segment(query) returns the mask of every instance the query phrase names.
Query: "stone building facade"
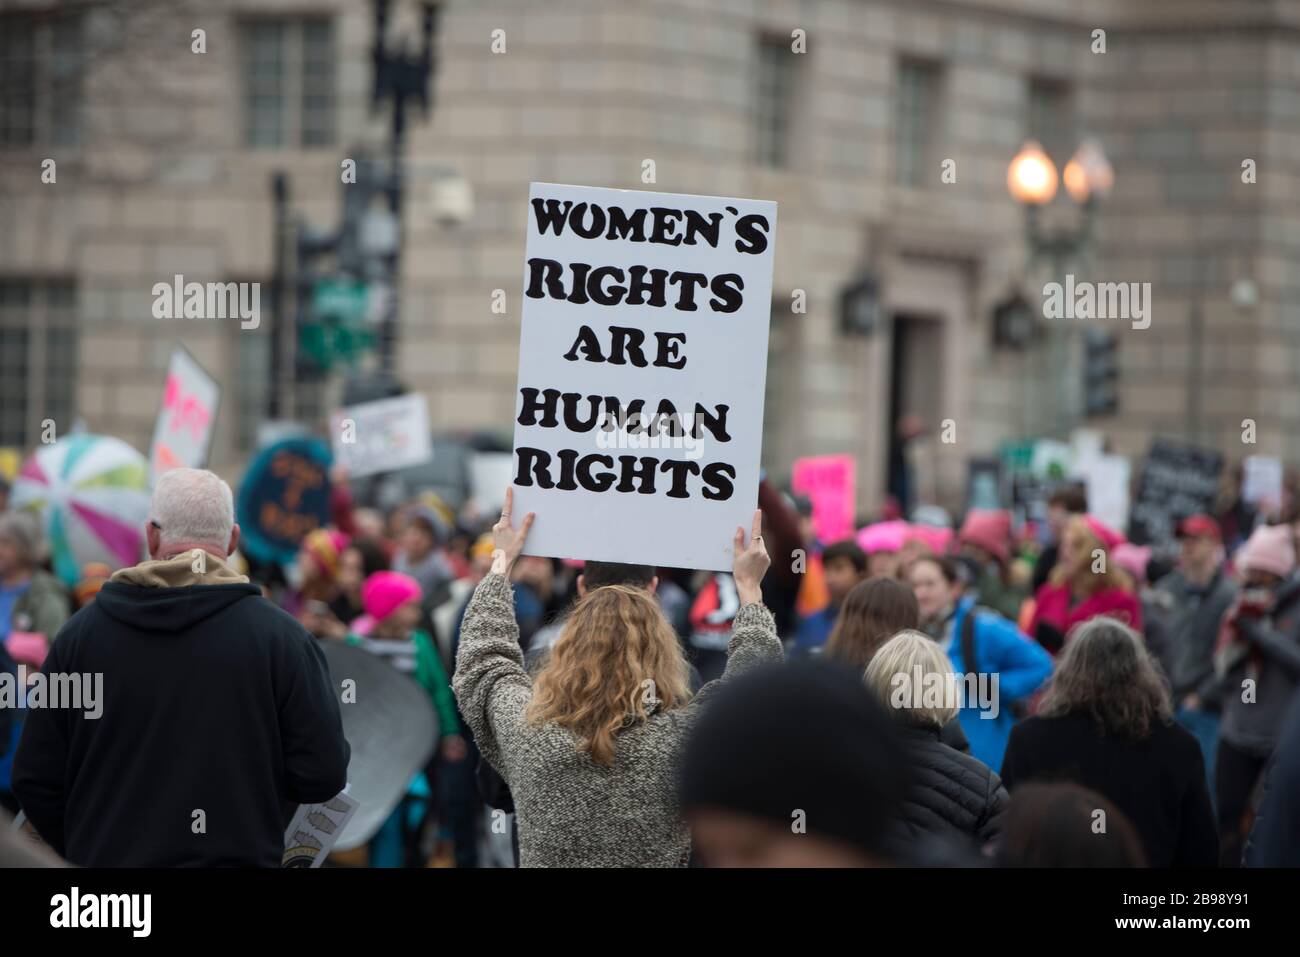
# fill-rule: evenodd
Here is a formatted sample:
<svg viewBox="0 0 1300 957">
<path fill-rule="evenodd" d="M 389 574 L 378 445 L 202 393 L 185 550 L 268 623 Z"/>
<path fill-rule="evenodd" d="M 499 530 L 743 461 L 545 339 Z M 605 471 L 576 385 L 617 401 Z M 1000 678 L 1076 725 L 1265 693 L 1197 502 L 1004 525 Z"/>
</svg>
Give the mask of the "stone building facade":
<svg viewBox="0 0 1300 957">
<path fill-rule="evenodd" d="M 409 130 L 397 374 L 428 397 L 435 429 L 512 428 L 527 187 L 533 181 L 762 198 L 779 202 L 764 464 L 780 477 L 800 455 L 848 451 L 858 458 L 862 509 L 875 508 L 885 493 L 893 427 L 902 415 L 919 415 L 925 430 L 912 447 L 922 498 L 959 506 L 969 457 L 995 453 L 1001 442 L 1077 424 L 1101 429 L 1119 452 L 1140 457 L 1153 435 L 1193 438 L 1236 456 L 1253 451 L 1300 459 L 1300 277 L 1288 268 L 1300 247 L 1300 2 L 1224 4 L 1201 0 L 672 0 L 451 0 L 441 5 L 435 108 Z M 0 2 L 0 53 L 7 75 L 31 78 L 0 101 L 0 445 L 32 445 L 46 416 L 147 446 L 169 350 L 179 340 L 226 386 L 212 462 L 236 479 L 274 388 L 285 388 L 287 409 L 321 426 L 338 382 L 291 389 L 269 369 L 275 220 L 270 177 L 287 172 L 292 214 L 320 229 L 339 222 L 342 160 L 384 150 L 388 115 L 370 113 L 372 9 L 364 0 L 174 2 L 124 13 L 89 5 L 74 29 L 38 2 Z M 1017 349 L 996 345 L 992 310 L 1016 289 L 1038 310 L 1049 273 L 1027 267 L 1024 215 L 1007 193 L 1006 166 L 1026 138 L 1039 137 L 1060 166 L 1085 134 L 1101 142 L 1115 168 L 1115 188 L 1101 205 L 1090 257 L 1066 266 L 1079 280 L 1151 282 L 1151 327 L 1117 321 L 1119 411 L 1093 420 L 1080 416 L 1083 321 Z M 227 321 L 154 319 L 151 288 L 180 274 L 193 281 L 260 281 L 265 321 L 255 330 Z M 863 335 L 840 328 L 840 294 L 864 273 L 879 283 L 879 322 Z M 474 214 L 456 226 L 438 222 L 431 195 L 449 170 L 471 186 Z M 1042 218 L 1049 228 L 1073 228 L 1080 216 L 1063 192 Z M 397 3 L 398 26 L 414 34 L 415 5 Z M 1258 446 L 1242 448 L 1241 420 L 1257 421 Z M 43 160 L 56 160 L 57 182 L 42 182 Z M 505 291 L 506 314 L 491 311 L 494 291 Z M 1243 182 L 1243 161 L 1254 160 L 1254 182 Z"/>
</svg>

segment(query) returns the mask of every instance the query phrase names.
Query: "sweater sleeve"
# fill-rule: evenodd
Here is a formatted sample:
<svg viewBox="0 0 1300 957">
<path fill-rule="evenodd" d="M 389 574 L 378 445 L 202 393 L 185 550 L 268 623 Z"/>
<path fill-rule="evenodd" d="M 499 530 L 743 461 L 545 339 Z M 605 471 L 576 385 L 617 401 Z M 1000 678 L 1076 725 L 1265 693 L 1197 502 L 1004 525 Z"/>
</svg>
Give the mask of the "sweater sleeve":
<svg viewBox="0 0 1300 957">
<path fill-rule="evenodd" d="M 532 696 L 532 684 L 524 668 L 510 585 L 504 575 L 488 574 L 477 586 L 463 618 L 452 685 L 461 713 L 472 730 L 476 744 L 489 763 L 506 776 L 506 759 L 524 724 L 524 712 Z"/>
</svg>

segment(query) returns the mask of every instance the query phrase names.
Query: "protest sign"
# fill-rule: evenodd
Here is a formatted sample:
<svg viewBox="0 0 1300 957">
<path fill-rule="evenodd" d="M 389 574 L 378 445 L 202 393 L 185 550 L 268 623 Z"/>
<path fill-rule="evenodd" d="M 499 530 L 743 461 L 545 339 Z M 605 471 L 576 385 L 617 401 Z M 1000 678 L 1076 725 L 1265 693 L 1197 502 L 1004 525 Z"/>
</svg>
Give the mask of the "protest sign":
<svg viewBox="0 0 1300 957">
<path fill-rule="evenodd" d="M 236 502 L 237 518 L 241 527 L 241 550 L 254 560 L 286 564 L 294 559 L 300 542 L 308 533 L 329 523 L 330 484 L 329 479 L 330 454 L 324 443 L 315 439 L 293 438 L 280 441 L 258 452 L 241 482 Z"/>
<path fill-rule="evenodd" d="M 749 526 L 757 502 L 776 209 L 772 202 L 539 184 L 530 188 L 514 448 L 515 513 L 539 513 L 526 546 L 527 554 L 704 569 L 730 569 L 735 528 Z"/>
<path fill-rule="evenodd" d="M 501 452 L 475 452 L 469 462 L 469 478 L 470 494 L 476 505 L 482 512 L 489 513 L 500 510 L 504 502 L 504 492 L 512 480 L 514 460 L 512 454 Z"/>
<path fill-rule="evenodd" d="M 968 468 L 966 506 L 968 510 L 998 510 L 1003 507 L 1002 468 L 1000 460 L 991 456 L 969 459 Z"/>
<path fill-rule="evenodd" d="M 808 496 L 813 506 L 813 523 L 816 536 L 822 543 L 830 543 L 851 537 L 854 530 L 856 495 L 856 461 L 851 455 L 830 455 L 795 459 L 792 473 L 792 487 L 795 492 Z"/>
<path fill-rule="evenodd" d="M 1176 551 L 1175 532 L 1178 521 L 1192 514 L 1213 512 L 1223 461 L 1221 453 L 1157 438 L 1153 443 L 1143 468 L 1137 492 L 1129 517 L 1129 537 L 1135 544 L 1152 546 L 1162 553 Z"/>
<path fill-rule="evenodd" d="M 156 422 L 149 454 L 151 476 L 154 482 L 163 472 L 176 467 L 201 468 L 206 463 L 221 394 L 221 387 L 183 347 L 176 346 L 169 361 L 162 403 Z"/>
<path fill-rule="evenodd" d="M 428 462 L 433 456 L 426 397 L 421 394 L 409 394 L 345 407 L 334 412 L 331 417 L 331 438 L 335 461 L 344 465 L 350 477 L 360 477 L 399 469 Z"/>
<path fill-rule="evenodd" d="M 1258 506 L 1265 512 L 1278 509 L 1282 501 L 1284 472 L 1282 462 L 1277 458 L 1265 456 L 1248 456 L 1243 463 L 1242 499 L 1248 504 Z"/>
<path fill-rule="evenodd" d="M 1084 480 L 1089 512 L 1113 529 L 1124 529 L 1128 523 L 1130 503 L 1130 463 L 1126 458 L 1116 455 L 1100 454 L 1075 464 L 1075 474 Z"/>
</svg>

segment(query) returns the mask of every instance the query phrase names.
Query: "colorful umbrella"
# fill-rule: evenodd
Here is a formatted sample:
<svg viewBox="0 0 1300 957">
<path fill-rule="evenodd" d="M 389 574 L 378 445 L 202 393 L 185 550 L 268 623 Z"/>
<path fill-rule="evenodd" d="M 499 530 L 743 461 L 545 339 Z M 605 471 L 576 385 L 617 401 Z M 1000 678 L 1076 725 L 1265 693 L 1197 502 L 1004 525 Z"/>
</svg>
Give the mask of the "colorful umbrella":
<svg viewBox="0 0 1300 957">
<path fill-rule="evenodd" d="M 13 486 L 13 506 L 31 509 L 40 515 L 50 544 L 55 573 L 71 587 L 81 579 L 81 567 L 88 562 L 104 562 L 114 568 L 135 565 L 140 559 L 143 540 L 143 524 L 148 516 L 150 497 L 147 459 L 128 444 L 114 437 L 76 434 L 37 450 L 24 464 Z"/>
</svg>

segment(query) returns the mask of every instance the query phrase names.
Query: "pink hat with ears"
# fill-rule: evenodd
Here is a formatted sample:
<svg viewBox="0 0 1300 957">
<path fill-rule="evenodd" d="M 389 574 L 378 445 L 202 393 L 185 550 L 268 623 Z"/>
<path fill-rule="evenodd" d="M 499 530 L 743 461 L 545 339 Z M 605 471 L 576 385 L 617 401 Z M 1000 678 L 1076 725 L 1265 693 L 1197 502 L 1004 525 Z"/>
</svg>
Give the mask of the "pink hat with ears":
<svg viewBox="0 0 1300 957">
<path fill-rule="evenodd" d="M 912 524 L 905 535 L 905 540 L 920 540 L 933 552 L 940 555 L 946 554 L 950 548 L 954 535 L 951 528 L 925 524 Z"/>
<path fill-rule="evenodd" d="M 422 591 L 417 581 L 408 575 L 391 571 L 380 571 L 372 574 L 365 581 L 362 587 L 362 604 L 365 611 L 376 623 L 381 622 L 404 604 L 422 598 Z"/>
<path fill-rule="evenodd" d="M 911 527 L 908 522 L 901 520 L 879 522 L 866 526 L 858 532 L 856 538 L 859 545 L 868 555 L 878 552 L 898 552 L 906 540 Z"/>
<path fill-rule="evenodd" d="M 1124 541 L 1113 550 L 1113 561 L 1140 583 L 1146 581 L 1146 572 L 1152 553 L 1152 548 L 1148 546 L 1140 546 Z"/>
<path fill-rule="evenodd" d="M 1092 515 L 1084 515 L 1084 520 L 1093 536 L 1098 539 L 1108 551 L 1127 541 L 1122 534 L 1111 528 Z"/>
<path fill-rule="evenodd" d="M 1289 578 L 1297 565 L 1291 526 L 1285 525 L 1258 526 L 1237 553 L 1235 560 L 1236 567 L 1245 573 L 1252 570 L 1270 572 L 1281 578 Z"/>
</svg>

